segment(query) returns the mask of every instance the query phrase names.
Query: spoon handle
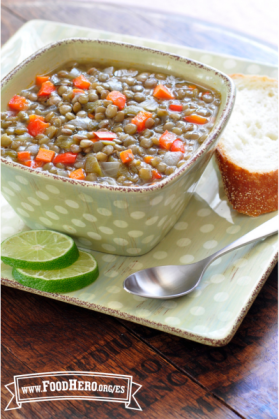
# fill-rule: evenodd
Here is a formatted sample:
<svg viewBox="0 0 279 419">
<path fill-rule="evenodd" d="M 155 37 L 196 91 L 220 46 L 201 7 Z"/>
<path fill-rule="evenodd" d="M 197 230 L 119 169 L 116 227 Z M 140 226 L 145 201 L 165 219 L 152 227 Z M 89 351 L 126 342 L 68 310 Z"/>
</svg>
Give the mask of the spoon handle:
<svg viewBox="0 0 279 419">
<path fill-rule="evenodd" d="M 208 265 L 214 260 L 220 256 L 233 250 L 257 240 L 259 240 L 278 233 L 278 216 L 276 216 L 256 228 L 245 235 L 236 240 L 222 249 L 211 255 L 208 259 Z"/>
</svg>

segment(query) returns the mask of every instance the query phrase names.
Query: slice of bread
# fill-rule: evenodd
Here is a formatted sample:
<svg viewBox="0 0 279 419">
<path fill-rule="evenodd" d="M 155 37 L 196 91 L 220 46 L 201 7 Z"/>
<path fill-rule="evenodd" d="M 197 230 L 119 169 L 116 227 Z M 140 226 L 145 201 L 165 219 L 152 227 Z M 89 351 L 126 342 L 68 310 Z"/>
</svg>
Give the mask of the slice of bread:
<svg viewBox="0 0 279 419">
<path fill-rule="evenodd" d="M 266 77 L 235 74 L 231 76 L 237 87 L 236 101 L 232 115 L 223 135 L 218 144 L 215 154 L 222 177 L 226 194 L 234 209 L 250 216 L 254 216 L 273 211 L 278 210 L 278 85 L 277 80 Z"/>
</svg>

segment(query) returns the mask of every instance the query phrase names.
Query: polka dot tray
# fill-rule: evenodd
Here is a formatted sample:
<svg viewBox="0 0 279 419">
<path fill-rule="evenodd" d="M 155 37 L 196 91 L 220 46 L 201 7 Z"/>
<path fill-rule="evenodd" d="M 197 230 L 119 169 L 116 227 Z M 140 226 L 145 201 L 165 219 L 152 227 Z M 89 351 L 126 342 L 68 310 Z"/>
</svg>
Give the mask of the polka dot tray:
<svg viewBox="0 0 279 419">
<path fill-rule="evenodd" d="M 217 346 L 225 345 L 231 340 L 275 264 L 277 260 L 277 237 L 271 237 L 256 244 L 249 245 L 219 258 L 210 266 L 197 289 L 187 296 L 172 300 L 154 300 L 133 296 L 125 292 L 122 287 L 123 280 L 133 272 L 147 267 L 171 264 L 188 264 L 200 260 L 228 244 L 276 215 L 276 213 L 268 214 L 254 219 L 240 214 L 231 209 L 227 202 L 215 163 L 211 161 L 207 167 L 189 204 L 174 227 L 153 250 L 142 256 L 117 256 L 108 253 L 92 252 L 99 264 L 100 276 L 95 283 L 81 290 L 66 294 L 52 294 L 31 289 L 23 286 L 12 278 L 10 267 L 2 264 L 2 284 L 49 297 L 132 321 L 208 345 Z M 3 76 L 29 55 L 46 44 L 69 37 L 86 37 L 109 39 L 147 46 L 189 57 L 213 66 L 227 73 L 235 72 L 266 75 L 270 77 L 277 77 L 277 71 L 275 67 L 193 49 L 151 41 L 124 35 L 115 34 L 46 21 L 31 21 L 22 27 L 8 42 L 2 49 L 2 70 Z M 28 228 L 3 197 L 1 201 L 2 217 L 1 229 L 2 240 Z M 30 215 L 39 202 L 44 203 L 45 196 L 40 196 L 33 202 L 24 202 L 20 214 L 23 218 Z M 176 208 L 179 197 L 171 197 L 165 204 L 169 209 L 170 216 Z M 19 183 L 7 186 L 6 197 L 14 193 L 21 187 Z M 70 234 L 74 228 L 89 220 L 76 218 L 68 229 Z M 44 195 L 50 194 L 54 200 L 56 192 L 54 185 L 49 187 L 53 188 Z M 57 212 L 62 219 L 64 207 L 57 208 Z M 51 222 L 57 214 L 49 213 L 47 220 Z M 77 245 L 81 248 L 89 243 L 78 241 Z M 100 216 L 106 216 L 105 209 L 99 208 Z M 68 202 L 70 208 L 76 201 Z M 94 236 L 88 238 L 94 240 Z"/>
</svg>

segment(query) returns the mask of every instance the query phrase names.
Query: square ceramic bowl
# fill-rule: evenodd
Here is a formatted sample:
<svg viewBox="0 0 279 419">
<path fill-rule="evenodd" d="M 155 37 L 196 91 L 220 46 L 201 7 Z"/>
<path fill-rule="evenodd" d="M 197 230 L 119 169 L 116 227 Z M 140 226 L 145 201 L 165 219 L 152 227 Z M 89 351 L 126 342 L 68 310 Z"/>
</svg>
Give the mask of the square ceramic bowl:
<svg viewBox="0 0 279 419">
<path fill-rule="evenodd" d="M 104 185 L 75 180 L 37 171 L 2 158 L 2 193 L 16 212 L 31 229 L 41 229 L 48 228 L 66 233 L 74 237 L 80 246 L 98 251 L 129 256 L 141 255 L 151 250 L 164 237 L 177 221 L 190 199 L 202 174 L 214 151 L 218 139 L 227 123 L 233 108 L 235 96 L 235 87 L 229 77 L 213 68 L 189 59 L 156 50 L 116 42 L 75 38 L 61 41 L 50 45 L 40 50 L 24 61 L 6 76 L 2 82 L 2 110 L 6 109 L 9 99 L 23 89 L 32 84 L 36 75 L 49 72 L 70 60 L 81 61 L 107 62 L 121 64 L 159 72 L 165 72 L 182 77 L 192 82 L 216 89 L 221 95 L 221 103 L 214 128 L 206 140 L 184 166 L 163 181 L 147 187 L 128 187 Z"/>
</svg>

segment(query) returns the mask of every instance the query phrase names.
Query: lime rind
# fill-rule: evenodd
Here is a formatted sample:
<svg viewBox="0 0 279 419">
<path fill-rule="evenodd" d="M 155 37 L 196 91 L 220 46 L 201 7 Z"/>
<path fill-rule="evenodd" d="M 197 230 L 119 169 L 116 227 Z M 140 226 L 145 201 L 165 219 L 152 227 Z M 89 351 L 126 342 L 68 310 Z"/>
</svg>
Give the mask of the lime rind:
<svg viewBox="0 0 279 419">
<path fill-rule="evenodd" d="M 59 270 L 40 270 L 36 271 L 28 269 L 24 269 L 14 268 L 12 272 L 14 278 L 20 283 L 28 287 L 43 291 L 55 293 L 66 293 L 78 290 L 92 284 L 97 278 L 99 274 L 98 266 L 96 261 L 92 255 L 86 252 L 80 251 L 80 255 L 76 262 L 71 265 L 70 267 Z"/>
</svg>

